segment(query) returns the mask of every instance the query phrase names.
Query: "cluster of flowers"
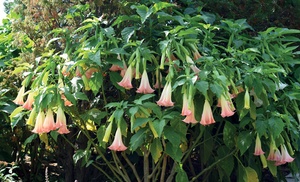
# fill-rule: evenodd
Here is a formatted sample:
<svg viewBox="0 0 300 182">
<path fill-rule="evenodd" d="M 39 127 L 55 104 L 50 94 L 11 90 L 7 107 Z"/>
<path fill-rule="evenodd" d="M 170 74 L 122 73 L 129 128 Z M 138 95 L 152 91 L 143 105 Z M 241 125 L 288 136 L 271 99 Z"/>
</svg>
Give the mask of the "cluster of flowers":
<svg viewBox="0 0 300 182">
<path fill-rule="evenodd" d="M 62 134 L 66 134 L 70 132 L 67 128 L 66 123 L 66 117 L 63 110 L 61 106 L 58 106 L 56 116 L 56 124 L 55 122 L 53 112 L 51 108 L 49 108 L 48 107 L 46 115 L 43 110 L 39 110 L 37 114 L 36 109 L 33 109 L 34 98 L 36 94 L 36 92 L 29 92 L 27 99 L 24 104 L 25 86 L 22 86 L 15 100 L 13 101 L 15 104 L 22 105 L 23 108 L 31 111 L 31 112 L 27 121 L 28 126 L 29 125 L 34 126 L 33 133 L 41 134 L 43 133 L 47 133 L 51 131 L 57 130 L 58 133 Z M 67 101 L 67 105 L 68 103 L 70 101 Z"/>
<path fill-rule="evenodd" d="M 282 165 L 283 164 L 292 162 L 294 159 L 289 154 L 285 145 L 283 144 L 280 145 L 280 151 L 275 145 L 273 140 L 270 145 L 270 150 L 269 154 L 267 158 L 267 160 L 272 161 L 274 161 L 276 166 Z M 261 141 L 258 135 L 257 135 L 256 139 L 255 150 L 254 155 L 259 156 L 265 155 L 263 154 L 265 153 L 262 149 L 261 145 Z"/>
</svg>

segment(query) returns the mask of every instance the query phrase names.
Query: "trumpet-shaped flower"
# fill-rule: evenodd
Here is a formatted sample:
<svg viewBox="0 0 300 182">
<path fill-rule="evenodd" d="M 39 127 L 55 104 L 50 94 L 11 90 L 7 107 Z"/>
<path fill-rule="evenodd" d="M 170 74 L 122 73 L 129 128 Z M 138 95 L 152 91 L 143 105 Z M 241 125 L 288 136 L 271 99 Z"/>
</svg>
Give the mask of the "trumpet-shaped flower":
<svg viewBox="0 0 300 182">
<path fill-rule="evenodd" d="M 248 89 L 247 88 L 244 96 L 244 108 L 246 109 L 250 109 L 250 97 Z"/>
<path fill-rule="evenodd" d="M 232 116 L 234 114 L 233 110 L 234 112 L 234 108 L 231 105 L 231 103 L 227 101 L 225 97 L 222 95 L 220 99 L 221 107 L 221 111 L 222 109 L 221 115 L 223 118 L 226 117 Z"/>
<path fill-rule="evenodd" d="M 53 111 L 49 108 L 48 108 L 45 119 L 43 125 L 43 129 L 45 133 L 47 133 L 51 131 L 56 129 L 56 126 L 54 120 Z"/>
<path fill-rule="evenodd" d="M 183 122 L 188 123 L 194 123 L 194 124 L 198 122 L 195 118 L 194 113 L 195 113 L 194 110 L 194 103 L 192 102 L 190 107 L 191 113 L 188 115 L 186 117 L 183 121 Z"/>
<path fill-rule="evenodd" d="M 151 88 L 148 77 L 146 70 L 144 70 L 142 76 L 140 86 L 137 90 L 136 92 L 139 93 L 149 94 L 154 92 L 155 91 Z"/>
<path fill-rule="evenodd" d="M 120 85 L 120 86 L 125 88 L 126 89 L 131 89 L 133 87 L 131 82 L 133 74 L 132 66 L 130 64 L 128 68 L 129 69 L 127 69 L 123 78 L 120 82 L 117 83 Z"/>
<path fill-rule="evenodd" d="M 215 123 L 215 120 L 214 120 L 210 104 L 209 104 L 208 100 L 205 100 L 204 107 L 203 106 L 203 111 L 201 119 L 200 124 L 205 125 L 207 125 Z"/>
<path fill-rule="evenodd" d="M 261 141 L 258 135 L 259 134 L 257 134 L 255 146 L 255 150 L 254 155 L 259 156 L 259 155 L 263 155 L 264 153 L 264 152 L 261 147 Z"/>
<path fill-rule="evenodd" d="M 197 60 L 202 57 L 200 53 L 199 54 L 198 50 L 197 50 L 193 52 L 193 56 L 195 60 Z"/>
<path fill-rule="evenodd" d="M 23 105 L 24 103 L 23 97 L 24 97 L 25 90 L 25 86 L 22 86 L 19 91 L 17 97 L 16 96 L 15 100 L 13 100 L 14 103 L 19 105 Z"/>
<path fill-rule="evenodd" d="M 187 94 L 185 92 L 183 95 L 183 103 L 181 115 L 184 116 L 190 115 L 192 111 L 189 109 L 188 100 Z"/>
<path fill-rule="evenodd" d="M 295 159 L 293 158 L 289 155 L 289 154 L 285 145 L 283 143 L 281 146 L 281 153 L 282 155 L 281 162 L 285 162 L 283 163 L 288 162 L 289 162 L 289 163 L 293 161 Z"/>
<path fill-rule="evenodd" d="M 112 142 L 111 146 L 107 147 L 111 150 L 116 151 L 124 151 L 128 148 L 123 144 L 122 140 L 122 136 L 120 128 L 118 127 L 116 131 L 113 143 Z"/>
<path fill-rule="evenodd" d="M 28 110 L 31 110 L 32 109 L 32 105 L 34 101 L 34 97 L 35 93 L 34 92 L 30 92 L 28 95 L 27 99 L 23 105 L 23 109 L 24 108 Z"/>
<path fill-rule="evenodd" d="M 31 131 L 34 133 L 40 134 L 44 133 L 43 124 L 45 119 L 45 115 L 43 111 L 39 111 L 38 115 L 37 116 L 34 129 Z"/>
<path fill-rule="evenodd" d="M 167 82 L 163 90 L 160 98 L 158 102 L 157 100 L 157 104 L 160 106 L 164 106 L 166 107 L 173 106 L 174 104 L 171 99 L 172 95 L 172 91 L 171 84 L 170 82 Z"/>
<path fill-rule="evenodd" d="M 60 128 L 59 129 L 57 132 L 61 134 L 66 134 L 70 132 L 67 128 L 66 123 L 66 117 L 64 113 L 64 112 L 61 107 L 58 107 L 56 121 L 56 128 Z"/>
</svg>

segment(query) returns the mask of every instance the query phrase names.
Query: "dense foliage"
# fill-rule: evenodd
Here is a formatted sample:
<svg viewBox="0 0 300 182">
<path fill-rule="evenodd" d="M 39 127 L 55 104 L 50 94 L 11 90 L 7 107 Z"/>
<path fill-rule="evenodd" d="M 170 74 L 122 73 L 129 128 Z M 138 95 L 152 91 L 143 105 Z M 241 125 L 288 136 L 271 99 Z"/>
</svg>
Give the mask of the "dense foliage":
<svg viewBox="0 0 300 182">
<path fill-rule="evenodd" d="M 271 178 L 278 181 L 284 178 L 286 169 L 294 174 L 299 171 L 300 67 L 297 35 L 300 31 L 295 29 L 271 27 L 256 33 L 245 19 L 219 19 L 211 12 L 203 11 L 209 8 L 209 4 L 179 1 L 175 3 L 170 3 L 159 1 L 132 2 L 124 1 L 120 3 L 113 1 L 110 10 L 104 0 L 90 2 L 70 1 L 27 1 L 16 3 L 15 11 L 11 11 L 10 20 L 5 21 L 1 35 L 1 68 L 6 75 L 1 77 L 1 113 L 6 119 L 0 122 L 7 127 L 9 123 L 13 131 L 6 129 L 9 135 L 18 137 L 17 147 L 19 159 L 18 164 L 24 172 L 23 180 L 59 180 L 58 174 L 62 174 L 66 181 L 91 181 L 99 179 L 113 181 L 218 181 L 256 181 Z M 30 167 L 31 173 L 30 177 L 25 171 Z M 20 89 L 16 95 L 16 85 Z M 30 160 L 29 166 L 24 162 Z M 10 85 L 7 89 L 8 78 Z"/>
</svg>

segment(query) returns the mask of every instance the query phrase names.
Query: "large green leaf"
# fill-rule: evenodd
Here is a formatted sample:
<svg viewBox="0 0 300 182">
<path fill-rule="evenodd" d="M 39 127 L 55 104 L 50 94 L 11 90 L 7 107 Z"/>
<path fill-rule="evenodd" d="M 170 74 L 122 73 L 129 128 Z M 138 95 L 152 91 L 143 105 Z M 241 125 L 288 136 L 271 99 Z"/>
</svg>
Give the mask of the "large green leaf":
<svg viewBox="0 0 300 182">
<path fill-rule="evenodd" d="M 269 129 L 274 138 L 277 138 L 283 130 L 284 129 L 284 125 L 285 125 L 281 118 L 277 117 L 272 117 L 268 119 Z"/>
<path fill-rule="evenodd" d="M 166 126 L 165 125 L 164 133 L 165 137 L 171 142 L 174 147 L 176 146 L 177 147 L 180 145 L 181 139 L 180 135 L 172 128 L 174 127 Z"/>
<path fill-rule="evenodd" d="M 248 148 L 249 148 L 253 141 L 254 136 L 253 135 L 252 131 L 242 131 L 238 136 L 237 143 L 238 141 L 238 147 L 240 151 L 241 155 L 243 155 Z"/>
<path fill-rule="evenodd" d="M 139 15 L 141 19 L 142 24 L 145 22 L 148 17 L 152 14 L 153 10 L 151 7 L 150 10 L 147 6 L 143 5 L 135 6 L 134 4 L 131 8 L 137 9 L 136 10 L 136 11 Z"/>
<path fill-rule="evenodd" d="M 223 131 L 223 139 L 224 143 L 228 148 L 232 148 L 234 147 L 236 143 L 235 139 L 236 133 L 236 127 L 228 121 L 226 121 L 225 124 Z"/>
<path fill-rule="evenodd" d="M 150 148 L 150 152 L 155 163 L 157 163 L 162 154 L 163 149 L 162 146 L 161 142 L 159 138 L 156 138 L 156 140 L 155 138 L 151 144 Z"/>
<path fill-rule="evenodd" d="M 134 151 L 143 144 L 145 139 L 147 130 L 146 128 L 143 128 L 139 130 L 138 129 L 137 133 L 136 133 L 131 137 L 130 142 L 130 147 L 132 151 Z"/>
<path fill-rule="evenodd" d="M 122 38 L 124 39 L 127 44 L 129 42 L 129 40 L 134 33 L 135 31 L 135 27 L 133 26 L 131 27 L 127 27 L 122 30 L 121 33 Z"/>
<path fill-rule="evenodd" d="M 95 72 L 91 78 L 89 82 L 89 85 L 95 96 L 98 93 L 100 88 L 101 88 L 103 81 L 103 77 L 101 72 Z"/>
</svg>

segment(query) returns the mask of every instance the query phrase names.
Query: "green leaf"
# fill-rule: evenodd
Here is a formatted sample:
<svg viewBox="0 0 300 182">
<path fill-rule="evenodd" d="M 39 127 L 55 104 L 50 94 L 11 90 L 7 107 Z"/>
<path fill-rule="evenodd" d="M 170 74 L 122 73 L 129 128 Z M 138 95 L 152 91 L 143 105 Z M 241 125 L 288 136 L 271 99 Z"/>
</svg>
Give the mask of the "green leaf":
<svg viewBox="0 0 300 182">
<path fill-rule="evenodd" d="M 77 150 L 75 154 L 73 156 L 73 160 L 75 164 L 82 158 L 86 155 L 86 151 L 81 149 Z"/>
<path fill-rule="evenodd" d="M 225 145 L 229 148 L 233 148 L 235 146 L 235 142 L 236 130 L 235 126 L 228 121 L 226 121 L 225 124 L 223 131 L 223 140 Z"/>
<path fill-rule="evenodd" d="M 113 26 L 117 25 L 125 21 L 129 21 L 128 20 L 136 22 L 140 20 L 140 18 L 136 15 L 127 16 L 129 15 L 124 15 L 122 16 L 118 16 L 118 17 L 114 22 L 112 25 Z"/>
<path fill-rule="evenodd" d="M 272 117 L 268 119 L 269 129 L 271 132 L 274 138 L 277 138 L 283 130 L 284 129 L 284 125 L 285 125 L 281 118 L 277 117 Z"/>
<path fill-rule="evenodd" d="M 169 142 L 166 145 L 166 152 L 171 158 L 177 162 L 180 162 L 182 157 L 182 153 L 181 149 L 177 146 L 175 146 Z"/>
<path fill-rule="evenodd" d="M 51 130 L 50 135 L 54 140 L 56 143 L 57 141 L 57 140 L 59 133 L 56 131 L 52 131 Z"/>
<path fill-rule="evenodd" d="M 146 100 L 155 96 L 155 94 L 146 94 L 142 95 L 139 99 L 134 100 L 134 103 L 138 105 L 142 105 L 142 101 Z"/>
<path fill-rule="evenodd" d="M 103 142 L 104 134 L 105 136 L 106 127 L 107 126 L 103 125 L 99 127 L 97 131 L 97 138 L 100 145 L 101 146 L 104 148 L 106 147 L 106 142 Z"/>
<path fill-rule="evenodd" d="M 274 178 L 275 177 L 277 176 L 277 166 L 275 166 L 275 162 L 273 161 L 271 161 L 267 160 L 267 165 L 270 171 Z"/>
<path fill-rule="evenodd" d="M 176 177 L 175 178 L 175 182 L 185 182 L 189 181 L 188 177 L 186 173 L 182 167 L 180 167 L 177 171 Z"/>
<path fill-rule="evenodd" d="M 88 54 L 89 59 L 91 60 L 99 66 L 101 66 L 101 58 L 100 51 L 99 49 L 96 53 L 90 52 Z"/>
<path fill-rule="evenodd" d="M 88 98 L 84 93 L 80 92 L 76 92 L 75 94 L 74 92 L 74 96 L 76 100 L 84 100 L 88 101 L 89 99 Z"/>
<path fill-rule="evenodd" d="M 260 136 L 264 135 L 267 131 L 268 125 L 268 121 L 267 121 L 263 118 L 258 117 L 256 121 L 255 122 L 255 128 L 258 133 Z"/>
<path fill-rule="evenodd" d="M 244 176 L 243 178 L 245 182 L 258 182 L 259 180 L 258 181 L 258 176 L 255 170 L 250 167 L 246 167 L 245 169 L 244 167 L 245 174 L 244 172 Z"/>
<path fill-rule="evenodd" d="M 135 27 L 133 26 L 131 27 L 127 27 L 122 30 L 121 33 L 122 38 L 124 39 L 127 44 L 129 42 L 129 40 L 134 33 L 135 31 Z"/>
<path fill-rule="evenodd" d="M 199 92 L 200 91 L 204 96 L 207 96 L 207 93 L 209 85 L 207 81 L 198 81 L 200 82 L 196 82 L 195 86 Z"/>
<path fill-rule="evenodd" d="M 157 120 L 153 121 L 153 124 L 154 128 L 158 135 L 160 137 L 164 129 L 164 127 L 166 124 L 165 120 L 163 119 L 161 120 Z"/>
<path fill-rule="evenodd" d="M 215 15 L 207 12 L 203 12 L 202 10 L 201 14 L 201 18 L 205 21 L 204 22 L 212 25 L 214 22 L 216 18 Z"/>
<path fill-rule="evenodd" d="M 151 8 L 151 10 L 153 13 L 154 14 L 159 11 L 166 8 L 170 7 L 174 7 L 176 5 L 174 4 L 173 4 L 165 2 L 157 2 L 159 3 L 155 3 Z"/>
<path fill-rule="evenodd" d="M 154 118 L 136 118 L 133 124 L 132 129 L 133 130 L 137 129 L 136 128 L 141 126 L 145 124 L 146 123 L 147 123 L 153 119 Z"/>
<path fill-rule="evenodd" d="M 177 147 L 180 145 L 181 139 L 180 135 L 174 130 L 175 129 L 169 126 L 165 126 L 164 133 L 165 137 L 171 142 L 174 147 L 176 146 Z"/>
<path fill-rule="evenodd" d="M 137 13 L 138 13 L 141 18 L 142 25 L 144 23 L 148 17 L 152 14 L 153 10 L 152 8 L 150 9 L 146 6 L 145 5 L 141 5 L 137 6 L 134 5 L 130 8 L 135 8 Z"/>
<path fill-rule="evenodd" d="M 229 156 L 224 159 L 219 163 L 220 167 L 224 170 L 227 176 L 227 177 L 231 177 L 230 176 L 234 168 L 234 160 L 233 156 Z M 231 151 L 225 146 L 220 146 L 218 149 L 217 154 L 218 152 L 218 157 L 216 158 L 221 159 L 228 155 Z"/>
<path fill-rule="evenodd" d="M 155 138 L 151 144 L 150 148 L 150 152 L 155 163 L 157 163 L 160 158 L 162 154 L 163 149 L 162 146 L 161 142 L 159 138 L 156 138 L 156 140 Z"/>
<path fill-rule="evenodd" d="M 136 133 L 131 137 L 130 141 L 130 145 L 131 151 L 134 151 L 143 144 L 145 139 L 147 130 L 146 128 L 143 128 L 139 130 L 138 129 L 137 133 Z"/>
<path fill-rule="evenodd" d="M 92 77 L 91 78 L 89 82 L 89 85 L 95 96 L 98 93 L 100 88 L 101 88 L 103 81 L 103 77 L 101 72 L 94 72 Z"/>
<path fill-rule="evenodd" d="M 222 94 L 223 92 L 224 94 L 224 90 L 223 87 L 217 84 L 210 84 L 210 88 L 213 93 L 216 94 L 217 97 L 220 98 Z"/>
<path fill-rule="evenodd" d="M 124 93 L 125 93 L 125 89 L 117 84 L 117 82 L 119 82 L 122 78 L 119 73 L 115 72 L 109 72 L 109 74 L 110 80 L 113 85 Z"/>
<path fill-rule="evenodd" d="M 251 145 L 254 137 L 251 135 L 253 135 L 251 131 L 242 131 L 239 135 L 237 140 L 238 146 L 239 149 L 241 154 L 239 155 L 243 155 L 246 150 L 247 152 L 247 150 Z"/>
<path fill-rule="evenodd" d="M 30 143 L 35 139 L 36 139 L 38 135 L 37 134 L 33 134 L 27 138 L 24 143 L 25 146 Z"/>
</svg>

